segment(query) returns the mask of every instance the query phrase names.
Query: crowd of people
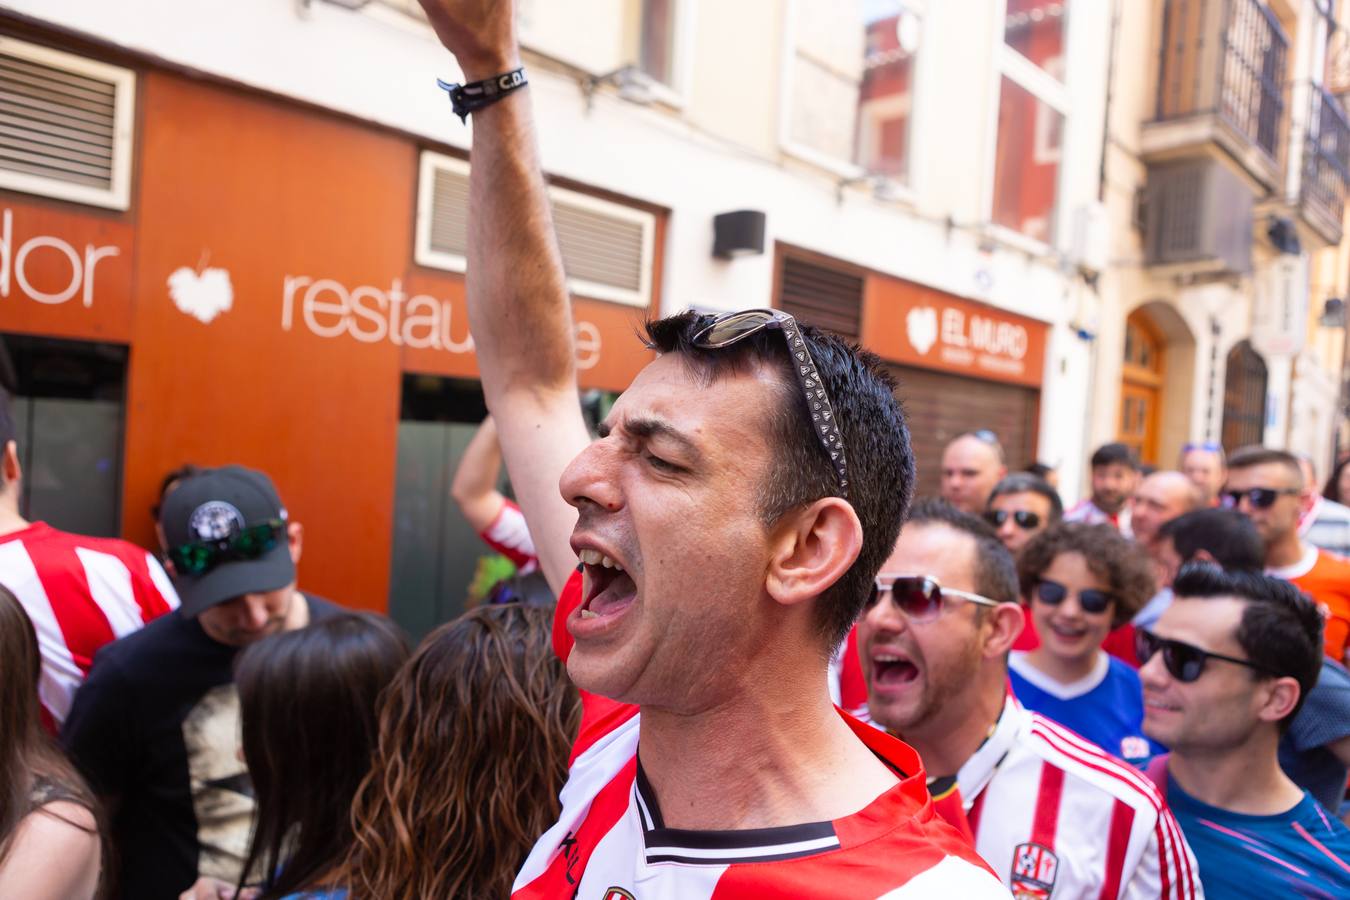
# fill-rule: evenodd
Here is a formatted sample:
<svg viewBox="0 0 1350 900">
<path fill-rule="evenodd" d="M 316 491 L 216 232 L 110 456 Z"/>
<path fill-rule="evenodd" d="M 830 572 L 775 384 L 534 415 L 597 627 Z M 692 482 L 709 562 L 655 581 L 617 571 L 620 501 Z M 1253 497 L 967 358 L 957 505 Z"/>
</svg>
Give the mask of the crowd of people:
<svg viewBox="0 0 1350 900">
<path fill-rule="evenodd" d="M 465 517 L 516 573 L 414 647 L 390 620 L 299 589 L 304 533 L 267 474 L 244 466 L 184 467 L 166 476 L 154 512 L 159 548 L 69 534 L 21 516 L 22 467 L 6 393 L 0 390 L 0 897 L 156 900 L 436 898 L 869 897 L 1163 898 L 1350 895 L 1347 768 L 1350 763 L 1350 507 L 1350 465 L 1340 461 L 1319 492 L 1309 461 L 1273 448 L 1187 444 L 1175 470 L 1147 470 L 1124 444 L 1106 444 L 1091 456 L 1091 497 L 1065 511 L 1051 467 L 1011 472 L 997 434 L 980 428 L 954 438 L 941 455 L 940 497 L 915 500 L 916 464 L 895 382 L 874 355 L 777 310 L 680 314 L 647 323 L 644 340 L 655 353 L 592 436 L 578 400 L 571 316 L 508 2 L 421 0 L 468 84 L 449 87 L 456 110 L 474 116 L 468 308 L 490 418 L 470 443 L 451 489 Z M 496 490 L 503 459 L 517 499 Z"/>
</svg>

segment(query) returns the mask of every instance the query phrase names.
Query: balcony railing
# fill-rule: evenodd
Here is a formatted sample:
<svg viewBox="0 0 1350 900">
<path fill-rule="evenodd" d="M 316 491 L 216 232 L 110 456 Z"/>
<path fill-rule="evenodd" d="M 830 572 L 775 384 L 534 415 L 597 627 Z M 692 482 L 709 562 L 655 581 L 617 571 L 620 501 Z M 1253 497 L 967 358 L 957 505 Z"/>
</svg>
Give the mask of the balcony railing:
<svg viewBox="0 0 1350 900">
<path fill-rule="evenodd" d="M 1347 187 L 1350 182 L 1350 122 L 1337 99 L 1320 86 L 1312 86 L 1300 197 L 1301 202 L 1312 223 L 1320 229 L 1332 244 L 1340 242 Z"/>
<path fill-rule="evenodd" d="M 1213 116 L 1222 120 L 1227 126 L 1274 161 L 1279 158 L 1284 110 L 1284 97 L 1288 39 L 1270 9 L 1258 0 L 1166 0 L 1161 41 L 1161 64 L 1155 115 L 1158 122 Z"/>
</svg>

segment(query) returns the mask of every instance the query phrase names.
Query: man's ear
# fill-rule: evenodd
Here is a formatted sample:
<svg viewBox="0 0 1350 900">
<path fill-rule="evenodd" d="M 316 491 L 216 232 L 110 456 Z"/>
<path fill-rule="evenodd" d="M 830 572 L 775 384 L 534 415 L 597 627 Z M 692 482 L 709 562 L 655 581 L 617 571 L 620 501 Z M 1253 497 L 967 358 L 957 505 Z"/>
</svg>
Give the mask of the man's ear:
<svg viewBox="0 0 1350 900">
<path fill-rule="evenodd" d="M 786 514 L 772 530 L 770 538 L 770 556 L 766 578 L 766 589 L 772 598 L 783 605 L 793 605 L 817 597 L 842 578 L 858 557 L 863 543 L 861 524 L 852 506 L 841 498 L 827 497 L 819 500 L 800 510 Z"/>
<path fill-rule="evenodd" d="M 3 452 L 0 456 L 0 472 L 3 476 L 2 483 L 7 484 L 17 483 L 23 474 L 19 459 L 16 441 L 10 440 L 4 445 Z"/>
<path fill-rule="evenodd" d="M 1002 603 L 992 608 L 982 608 L 984 613 L 983 630 L 983 654 L 985 658 L 994 658 L 1003 656 L 1009 651 L 1025 627 L 1025 617 L 1022 605 L 1015 603 Z"/>
<path fill-rule="evenodd" d="M 1265 697 L 1258 711 L 1259 718 L 1263 721 L 1277 722 L 1285 718 L 1296 706 L 1301 695 L 1301 689 L 1296 679 L 1286 676 L 1270 680 L 1265 686 Z"/>
<path fill-rule="evenodd" d="M 290 522 L 287 526 L 287 534 L 290 553 L 293 563 L 298 564 L 302 555 L 303 537 L 303 526 L 298 522 Z"/>
</svg>

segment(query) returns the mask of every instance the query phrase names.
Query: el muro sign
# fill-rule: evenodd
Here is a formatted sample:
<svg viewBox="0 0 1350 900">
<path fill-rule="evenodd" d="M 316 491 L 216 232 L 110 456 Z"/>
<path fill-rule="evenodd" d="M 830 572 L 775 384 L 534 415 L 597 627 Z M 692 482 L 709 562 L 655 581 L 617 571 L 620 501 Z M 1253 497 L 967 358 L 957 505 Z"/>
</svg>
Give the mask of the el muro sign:
<svg viewBox="0 0 1350 900">
<path fill-rule="evenodd" d="M 863 314 L 863 343 L 873 351 L 894 362 L 990 380 L 1034 386 L 1041 385 L 1048 327 L 1043 323 L 899 279 L 873 275 L 867 278 Z"/>
</svg>

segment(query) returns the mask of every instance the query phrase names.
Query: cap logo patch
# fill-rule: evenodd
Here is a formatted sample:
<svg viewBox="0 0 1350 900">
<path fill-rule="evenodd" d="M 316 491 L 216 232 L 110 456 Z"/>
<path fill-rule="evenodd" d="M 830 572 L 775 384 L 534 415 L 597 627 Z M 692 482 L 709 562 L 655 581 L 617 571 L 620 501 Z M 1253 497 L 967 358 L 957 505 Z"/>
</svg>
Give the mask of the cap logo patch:
<svg viewBox="0 0 1350 900">
<path fill-rule="evenodd" d="M 244 528 L 244 518 L 236 507 L 226 501 L 210 501 L 197 507 L 192 513 L 189 520 L 189 530 L 202 542 L 216 541 L 228 538 Z"/>
</svg>

